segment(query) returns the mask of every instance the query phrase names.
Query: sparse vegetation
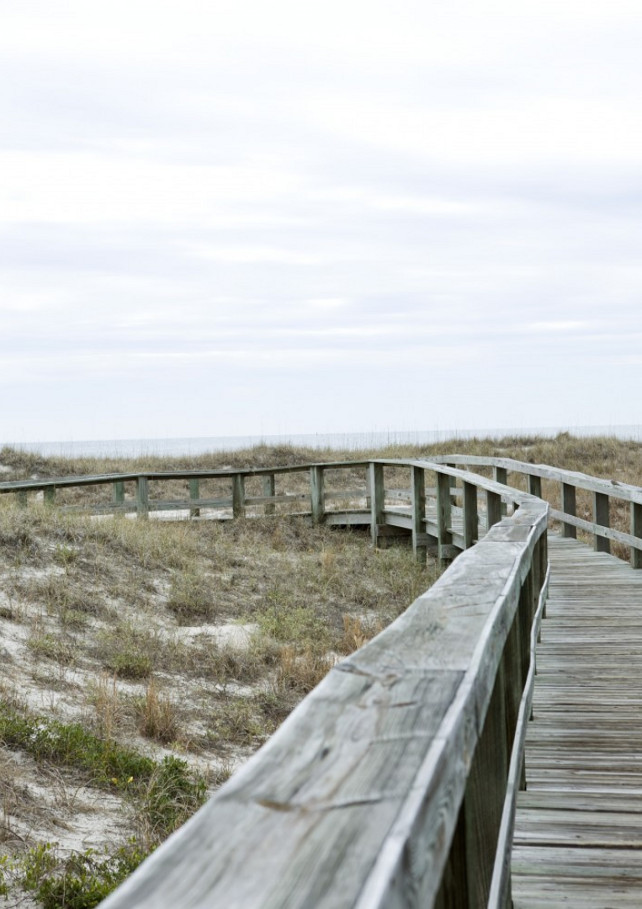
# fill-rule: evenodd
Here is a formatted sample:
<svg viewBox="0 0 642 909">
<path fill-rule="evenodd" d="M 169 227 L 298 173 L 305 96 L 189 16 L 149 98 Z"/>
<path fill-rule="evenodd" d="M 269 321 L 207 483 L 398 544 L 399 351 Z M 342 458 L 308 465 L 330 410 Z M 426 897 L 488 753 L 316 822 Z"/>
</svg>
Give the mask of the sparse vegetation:
<svg viewBox="0 0 642 909">
<path fill-rule="evenodd" d="M 137 710 L 139 722 L 139 730 L 143 736 L 153 739 L 164 744 L 178 741 L 180 737 L 180 731 L 179 708 L 175 701 L 159 692 L 156 681 L 152 678 L 149 682 L 144 697 L 139 701 Z"/>
<path fill-rule="evenodd" d="M 44 909 L 93 909 L 140 864 L 146 853 L 133 837 L 128 843 L 110 852 L 106 848 L 101 854 L 92 848 L 64 856 L 54 844 L 47 842 L 34 846 L 18 859 L 10 860 L 6 857 L 0 860 L 0 896 L 9 896 L 10 890 L 18 886 L 32 894 Z"/>
<path fill-rule="evenodd" d="M 0 645 L 5 677 L 0 693 L 0 793 L 4 810 L 0 832 L 7 857 L 0 865 L 0 905 L 13 906 L 26 894 L 43 906 L 94 906 L 146 853 L 195 810 L 202 799 L 271 734 L 299 700 L 343 657 L 378 633 L 437 578 L 436 565 L 419 566 L 404 545 L 374 552 L 366 534 L 315 526 L 297 516 L 228 522 L 94 519 L 33 503 L 19 508 L 10 496 L 0 496 Z M 509 456 L 634 483 L 642 476 L 642 445 L 607 439 L 576 439 L 563 433 L 555 439 L 458 440 L 435 446 L 346 453 L 261 447 L 248 451 L 170 460 L 149 458 L 133 461 L 47 458 L 3 448 L 0 463 L 13 469 L 6 479 L 136 470 L 291 464 L 347 458 L 430 456 L 432 451 Z M 100 489 L 58 491 L 60 504 L 108 501 L 112 491 Z M 277 478 L 280 492 L 306 492 L 307 475 Z M 346 472 L 336 479 L 346 489 L 364 488 L 363 469 Z M 223 485 L 203 481 L 200 496 L 225 496 Z M 612 524 L 628 530 L 628 509 L 613 509 Z M 172 481 L 166 498 L 187 496 L 185 481 Z M 391 470 L 391 485 L 407 486 L 407 472 Z M 82 842 L 72 834 L 79 819 L 91 831 Z M 592 505 L 578 497 L 578 514 Z M 261 496 L 258 483 L 247 494 Z"/>
<path fill-rule="evenodd" d="M 178 572 L 172 577 L 167 604 L 168 608 L 174 613 L 179 624 L 200 624 L 204 622 L 211 622 L 215 616 L 215 595 L 212 590 L 211 580 L 191 570 Z"/>
</svg>

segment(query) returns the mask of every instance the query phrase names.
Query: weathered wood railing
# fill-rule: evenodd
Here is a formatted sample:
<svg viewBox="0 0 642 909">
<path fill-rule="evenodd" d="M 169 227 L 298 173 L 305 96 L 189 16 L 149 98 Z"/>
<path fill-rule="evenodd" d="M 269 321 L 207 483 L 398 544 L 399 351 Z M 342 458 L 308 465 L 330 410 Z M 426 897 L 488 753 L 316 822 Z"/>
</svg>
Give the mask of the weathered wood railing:
<svg viewBox="0 0 642 909">
<path fill-rule="evenodd" d="M 115 475 L 0 484 L 0 490 L 22 496 L 37 488 L 51 506 L 55 500 L 49 490 L 90 484 L 114 483 L 114 501 L 94 511 L 133 509 L 144 519 L 153 508 L 179 507 L 190 511 L 223 506 L 239 517 L 250 504 L 274 513 L 281 503 L 301 502 L 302 492 L 277 494 L 275 480 L 282 473 L 308 471 L 311 519 L 332 524 L 367 524 L 376 543 L 397 530 L 409 535 L 418 558 L 432 547 L 445 562 L 460 554 L 439 581 L 386 630 L 336 667 L 290 716 L 269 742 L 103 904 L 107 909 L 220 906 L 231 907 L 370 907 L 510 905 L 510 854 L 516 793 L 523 781 L 523 745 L 530 708 L 534 669 L 533 650 L 546 596 L 548 506 L 540 499 L 475 474 L 430 461 L 374 461 L 273 469 Z M 190 496 L 183 500 L 151 502 L 149 481 L 187 480 Z M 325 478 L 337 470 L 364 471 L 368 483 L 358 490 L 326 491 Z M 231 484 L 231 495 L 222 499 L 201 498 L 195 481 L 222 476 Z M 263 477 L 263 496 L 246 496 L 245 479 Z M 124 502 L 124 482 L 136 483 L 136 501 Z M 328 503 L 348 498 L 349 510 L 328 510 Z M 409 471 L 410 487 L 397 488 L 401 471 Z M 391 472 L 396 488 L 385 489 L 386 471 Z"/>
<path fill-rule="evenodd" d="M 428 550 L 438 551 L 441 559 L 447 561 L 478 539 L 481 509 L 483 527 L 492 526 L 502 515 L 501 486 L 483 488 L 473 485 L 443 465 L 433 468 L 433 487 L 427 487 L 425 480 L 429 462 L 380 459 L 360 462 L 338 462 L 270 468 L 254 468 L 202 471 L 171 471 L 37 479 L 0 483 L 0 493 L 14 493 L 21 505 L 26 506 L 29 496 L 40 494 L 47 506 L 59 504 L 58 493 L 73 489 L 95 487 L 112 487 L 111 500 L 59 506 L 66 511 L 99 514 L 134 514 L 145 520 L 154 512 L 185 511 L 191 516 L 243 517 L 251 510 L 274 516 L 279 506 L 303 508 L 308 502 L 312 521 L 338 525 L 369 525 L 375 544 L 395 535 L 410 533 L 417 558 L 424 558 Z M 183 482 L 190 493 L 184 498 L 151 498 L 150 487 Z M 362 474 L 361 488 L 327 488 L 326 477 L 338 474 Z M 201 495 L 201 484 L 207 480 L 227 484 L 228 493 L 206 496 Z M 296 490 L 277 491 L 277 482 L 309 474 L 306 492 L 300 481 Z M 248 494 L 248 482 L 261 480 L 261 494 Z M 399 473 L 409 472 L 407 487 L 398 488 Z M 385 472 L 393 473 L 394 488 L 386 488 Z M 133 493 L 126 497 L 126 484 L 133 488 Z M 478 508 L 478 495 L 483 497 L 482 508 Z M 433 508 L 426 511 L 426 502 L 433 502 Z M 336 506 L 347 501 L 348 509 Z"/>
<path fill-rule="evenodd" d="M 510 473 L 526 476 L 528 491 L 538 497 L 550 498 L 542 484 L 542 480 L 550 481 L 559 488 L 560 508 L 550 507 L 550 519 L 561 522 L 561 532 L 564 537 L 576 538 L 578 528 L 593 536 L 595 551 L 610 552 L 610 542 L 615 541 L 630 547 L 630 561 L 633 568 L 642 569 L 642 488 L 612 480 L 601 479 L 577 472 L 505 458 L 464 455 L 449 455 L 435 458 L 437 462 L 461 466 L 492 468 L 494 477 L 498 482 L 507 483 Z M 629 519 L 630 533 L 611 527 L 611 501 L 628 503 L 630 514 Z M 577 490 L 590 493 L 593 521 L 577 516 Z"/>
</svg>

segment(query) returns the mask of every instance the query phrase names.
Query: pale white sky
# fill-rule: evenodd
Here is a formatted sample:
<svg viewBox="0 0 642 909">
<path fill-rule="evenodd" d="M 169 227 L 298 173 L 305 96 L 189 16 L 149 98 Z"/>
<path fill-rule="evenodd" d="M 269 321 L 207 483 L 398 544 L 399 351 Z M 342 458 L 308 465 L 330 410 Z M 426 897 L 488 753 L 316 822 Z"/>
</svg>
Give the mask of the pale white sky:
<svg viewBox="0 0 642 909">
<path fill-rule="evenodd" d="M 0 1 L 0 441 L 220 435 L 640 423 L 642 382 L 642 5 L 637 2 L 554 0 L 438 2 L 179 0 Z"/>
</svg>

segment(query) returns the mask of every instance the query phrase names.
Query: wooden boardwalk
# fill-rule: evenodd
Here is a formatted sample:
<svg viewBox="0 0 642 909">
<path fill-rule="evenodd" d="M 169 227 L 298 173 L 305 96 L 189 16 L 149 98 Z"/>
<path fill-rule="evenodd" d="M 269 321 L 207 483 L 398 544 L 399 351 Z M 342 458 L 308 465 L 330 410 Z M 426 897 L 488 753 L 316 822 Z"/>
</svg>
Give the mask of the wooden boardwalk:
<svg viewBox="0 0 642 909">
<path fill-rule="evenodd" d="M 585 545 L 550 533 L 551 582 L 541 642 L 538 646 L 533 712 L 526 743 L 527 791 L 519 794 L 512 863 L 514 908 L 567 906 L 588 909 L 642 906 L 642 572 L 633 571 L 627 564 L 607 554 L 594 552 Z"/>
<path fill-rule="evenodd" d="M 429 551 L 453 566 L 390 627 L 333 670 L 241 771 L 223 786 L 177 835 L 164 844 L 106 901 L 111 909 L 153 909 L 211 905 L 305 907 L 509 906 L 511 868 L 514 909 L 567 906 L 589 909 L 642 906 L 642 569 L 642 533 L 642 487 L 530 462 L 450 454 L 433 461 L 385 459 L 271 467 L 54 478 L 0 483 L 0 493 L 12 493 L 23 508 L 38 494 L 46 505 L 98 514 L 135 513 L 141 520 L 169 511 L 202 518 L 210 508 L 221 519 L 304 511 L 316 524 L 369 526 L 375 546 L 404 534 L 421 562 Z M 560 523 L 565 537 L 549 534 L 550 586 L 537 663 L 532 722 L 527 723 L 532 691 L 531 636 L 536 636 L 544 593 L 548 520 Z M 111 501 L 104 490 L 86 502 L 63 496 L 65 489 L 113 486 Z M 632 568 L 607 553 L 613 541 L 629 547 Z M 526 791 L 519 792 L 514 829 L 512 824 L 525 738 Z M 578 530 L 592 536 L 596 552 L 573 538 Z M 472 472 L 470 467 L 493 469 L 493 479 Z M 618 521 L 628 507 L 629 533 Z"/>
</svg>

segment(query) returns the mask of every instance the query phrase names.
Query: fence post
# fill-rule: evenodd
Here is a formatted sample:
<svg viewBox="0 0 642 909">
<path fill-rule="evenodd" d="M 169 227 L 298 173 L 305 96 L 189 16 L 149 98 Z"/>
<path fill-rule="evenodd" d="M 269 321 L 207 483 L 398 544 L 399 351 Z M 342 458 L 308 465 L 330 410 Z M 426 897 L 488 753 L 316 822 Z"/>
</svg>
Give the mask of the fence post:
<svg viewBox="0 0 642 909">
<path fill-rule="evenodd" d="M 124 482 L 120 480 L 113 482 L 112 489 L 112 500 L 113 504 L 118 505 L 123 504 L 125 500 L 125 493 Z"/>
<path fill-rule="evenodd" d="M 198 500 L 200 497 L 200 483 L 199 478 L 193 477 L 189 479 L 189 496 L 190 500 Z M 192 505 L 189 513 L 191 518 L 200 516 L 200 507 Z"/>
<path fill-rule="evenodd" d="M 562 499 L 562 511 L 566 514 L 572 516 L 576 516 L 576 490 L 575 486 L 565 483 L 561 483 Z M 563 522 L 562 527 L 562 537 L 577 539 L 577 528 L 571 524 Z"/>
<path fill-rule="evenodd" d="M 472 547 L 478 539 L 478 518 L 477 495 L 477 487 L 473 484 L 464 481 L 463 488 L 463 522 L 464 546 L 466 549 Z"/>
<path fill-rule="evenodd" d="M 369 481 L 371 524 L 371 535 L 373 543 L 376 547 L 378 538 L 378 526 L 383 523 L 384 500 L 385 496 L 384 485 L 384 473 L 382 464 L 371 462 L 369 466 Z"/>
<path fill-rule="evenodd" d="M 313 523 L 318 524 L 323 522 L 325 513 L 324 474 L 324 468 L 318 465 L 312 465 L 310 469 L 311 514 Z"/>
<path fill-rule="evenodd" d="M 264 496 L 275 497 L 275 474 L 267 474 L 263 476 L 262 487 Z M 275 505 L 272 503 L 266 503 L 264 509 L 265 515 L 275 515 Z"/>
<path fill-rule="evenodd" d="M 425 473 L 422 467 L 411 466 L 411 473 L 412 528 L 412 540 L 413 552 L 417 561 L 426 563 L 427 552 L 425 530 L 425 513 L 426 507 L 425 484 Z"/>
<path fill-rule="evenodd" d="M 542 486 L 541 477 L 528 474 L 528 493 L 539 498 L 542 498 Z"/>
<path fill-rule="evenodd" d="M 233 516 L 234 518 L 245 517 L 245 477 L 241 474 L 234 474 L 232 480 L 232 500 Z"/>
<path fill-rule="evenodd" d="M 445 550 L 445 547 L 452 547 L 451 514 L 451 506 L 450 489 L 451 479 L 449 475 L 439 472 L 437 475 L 437 505 L 438 539 L 439 559 L 442 565 L 452 560 L 451 554 Z"/>
<path fill-rule="evenodd" d="M 487 520 L 487 530 L 500 521 L 502 517 L 502 502 L 500 494 L 487 489 L 486 494 Z"/>
<path fill-rule="evenodd" d="M 506 724 L 505 675 L 503 656 L 501 657 L 488 709 L 476 748 L 467 782 L 463 805 L 465 821 L 466 873 L 469 906 L 487 906 L 495 859 L 495 853 L 505 796 L 510 758 L 507 747 Z"/>
<path fill-rule="evenodd" d="M 593 519 L 595 523 L 607 528 L 610 527 L 610 504 L 609 495 L 602 493 L 594 492 L 593 499 Z M 608 538 L 600 536 L 596 533 L 594 536 L 594 551 L 610 553 L 611 549 L 610 542 Z"/>
<path fill-rule="evenodd" d="M 45 504 L 52 507 L 55 503 L 55 493 L 56 491 L 55 486 L 48 486 L 43 489 L 43 499 Z"/>
<path fill-rule="evenodd" d="M 20 489 L 16 491 L 16 499 L 17 503 L 20 508 L 26 508 L 28 504 L 28 493 L 26 489 Z"/>
<path fill-rule="evenodd" d="M 149 516 L 149 501 L 148 478 L 145 476 L 138 476 L 136 479 L 136 491 L 137 513 L 138 519 L 147 520 Z"/>
<path fill-rule="evenodd" d="M 640 538 L 640 543 L 642 546 L 642 504 L 631 502 L 631 535 Z M 633 569 L 642 569 L 642 550 L 631 547 L 630 554 L 630 563 Z"/>
<path fill-rule="evenodd" d="M 503 485 L 508 485 L 508 472 L 506 468 L 499 466 L 493 466 L 494 481 Z M 507 514 L 507 506 L 505 502 L 501 502 L 500 505 L 501 515 L 503 516 Z"/>
</svg>

